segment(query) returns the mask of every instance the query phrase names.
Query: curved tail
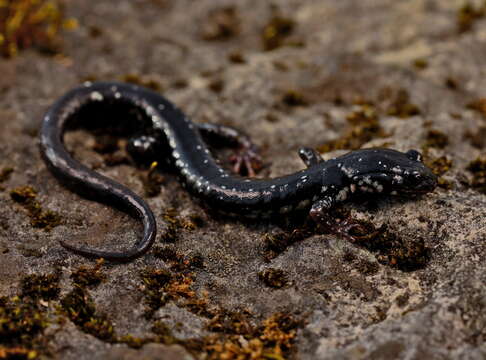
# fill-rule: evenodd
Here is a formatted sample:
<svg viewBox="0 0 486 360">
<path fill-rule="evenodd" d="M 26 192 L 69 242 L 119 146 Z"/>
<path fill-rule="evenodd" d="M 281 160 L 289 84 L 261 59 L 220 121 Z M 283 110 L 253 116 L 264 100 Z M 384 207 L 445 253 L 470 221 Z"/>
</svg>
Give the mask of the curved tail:
<svg viewBox="0 0 486 360">
<path fill-rule="evenodd" d="M 126 187 L 102 175 L 95 172 L 72 158 L 65 148 L 63 141 L 63 134 L 70 117 L 86 104 L 97 99 L 93 94 L 98 94 L 109 97 L 114 95 L 107 91 L 109 85 L 113 88 L 114 84 L 104 84 L 100 83 L 89 87 L 80 87 L 72 90 L 50 107 L 44 118 L 41 129 L 40 150 L 43 158 L 49 169 L 62 183 L 73 191 L 89 199 L 115 206 L 121 210 L 140 220 L 143 225 L 143 236 L 136 242 L 132 248 L 126 251 L 115 252 L 96 250 L 83 247 L 77 247 L 60 240 L 62 246 L 80 255 L 93 258 L 103 258 L 113 261 L 129 261 L 143 254 L 151 248 L 156 235 L 156 222 L 152 211 L 144 200 Z"/>
</svg>

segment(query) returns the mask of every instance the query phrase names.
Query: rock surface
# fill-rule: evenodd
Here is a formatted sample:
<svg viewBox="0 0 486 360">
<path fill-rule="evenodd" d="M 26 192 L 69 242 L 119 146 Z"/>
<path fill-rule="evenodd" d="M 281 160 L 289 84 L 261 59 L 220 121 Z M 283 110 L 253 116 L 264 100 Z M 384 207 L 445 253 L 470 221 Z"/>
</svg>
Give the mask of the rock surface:
<svg viewBox="0 0 486 360">
<path fill-rule="evenodd" d="M 119 358 L 180 359 L 244 355 L 250 358 L 251 348 L 298 359 L 486 359 L 486 195 L 471 188 L 472 174 L 466 166 L 486 151 L 482 139 L 470 140 L 486 126 L 486 106 L 467 106 L 486 96 L 486 19 L 478 17 L 467 31 L 458 31 L 457 18 L 463 1 L 415 0 L 331 1 L 295 0 L 267 1 L 165 0 L 68 2 L 67 12 L 81 23 L 78 29 L 64 34 L 63 56 L 49 57 L 28 49 L 12 60 L 0 60 L 1 169 L 14 168 L 0 185 L 0 293 L 15 305 L 15 294 L 25 302 L 40 301 L 25 294 L 27 275 L 56 274 L 59 294 L 35 304 L 46 318 L 46 326 L 27 342 L 16 339 L 2 345 L 34 349 L 38 356 L 67 359 Z M 442 177 L 444 186 L 417 200 L 386 199 L 348 205 L 354 217 L 387 227 L 411 252 L 405 265 L 391 255 L 326 234 L 317 234 L 295 242 L 268 257 L 268 239 L 281 231 L 276 224 L 255 222 L 250 224 L 214 217 L 192 200 L 171 174 L 166 176 L 159 196 L 146 198 L 158 218 L 159 234 L 168 233 L 164 220 L 179 219 L 175 239 L 159 236 L 154 250 L 129 264 L 100 266 L 63 250 L 58 239 L 111 249 L 129 247 L 141 233 L 136 221 L 109 207 L 82 199 L 57 183 L 39 158 L 37 130 L 46 107 L 70 88 L 87 80 L 131 80 L 156 87 L 197 122 L 223 123 L 244 129 L 260 146 L 267 165 L 261 176 L 278 176 L 303 168 L 297 154 L 298 146 L 320 147 L 347 134 L 349 118 L 364 113 L 376 119 L 382 134 L 374 133 L 359 146 L 387 146 L 400 150 L 425 149 L 429 158 L 453 161 Z M 107 166 L 104 156 L 93 151 L 94 136 L 78 131 L 67 135 L 67 145 L 78 159 L 143 194 L 142 170 L 126 164 Z M 42 209 L 57 212 L 63 220 L 49 232 L 32 226 L 25 206 L 13 200 L 10 192 L 23 186 L 31 186 Z M 70 275 L 85 266 L 103 274 L 102 281 L 86 285 Z M 274 288 L 257 275 L 266 269 L 283 270 L 285 287 Z M 87 319 L 70 307 L 69 299 L 81 299 L 80 307 L 87 308 Z M 330 158 L 344 152 L 336 150 L 324 155 Z M 287 340 L 271 338 L 270 329 Z M 163 281 L 156 287 L 168 269 L 168 283 Z M 413 253 L 413 243 L 423 250 Z"/>
</svg>

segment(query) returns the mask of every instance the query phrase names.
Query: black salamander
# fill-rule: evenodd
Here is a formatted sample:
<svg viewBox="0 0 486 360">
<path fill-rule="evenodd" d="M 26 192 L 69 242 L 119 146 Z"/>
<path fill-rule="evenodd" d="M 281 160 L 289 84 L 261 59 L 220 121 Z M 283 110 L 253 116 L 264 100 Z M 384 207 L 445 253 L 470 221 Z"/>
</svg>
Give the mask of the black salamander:
<svg viewBox="0 0 486 360">
<path fill-rule="evenodd" d="M 330 211 L 336 203 L 343 202 L 356 193 L 411 194 L 425 193 L 433 190 L 437 184 L 436 176 L 422 163 L 420 154 L 413 149 L 405 153 L 389 149 L 365 149 L 355 151 L 325 162 L 316 151 L 308 148 L 300 148 L 299 153 L 307 168 L 289 175 L 270 179 L 242 178 L 222 168 L 211 155 L 203 138 L 212 135 L 245 144 L 250 151 L 250 158 L 254 155 L 249 139 L 241 140 L 237 132 L 229 128 L 207 124 L 197 125 L 191 121 L 167 99 L 156 93 L 135 85 L 111 83 L 87 83 L 70 91 L 51 106 L 43 120 L 40 143 L 42 156 L 51 172 L 70 189 L 86 197 L 116 206 L 142 221 L 144 228 L 142 237 L 130 250 L 123 252 L 110 252 L 76 247 L 61 241 L 62 246 L 84 256 L 99 257 L 116 261 L 128 261 L 145 253 L 151 246 L 156 235 L 156 222 L 153 214 L 146 202 L 126 187 L 92 170 L 73 159 L 64 147 L 63 134 L 72 121 L 83 123 L 84 110 L 91 106 L 94 112 L 97 105 L 101 105 L 109 118 L 110 111 L 122 108 L 126 109 L 137 133 L 128 143 L 127 150 L 136 161 L 169 161 L 176 169 L 182 183 L 192 195 L 202 200 L 205 206 L 233 215 L 256 218 L 284 215 L 298 210 L 307 211 L 315 221 L 330 224 Z"/>
</svg>

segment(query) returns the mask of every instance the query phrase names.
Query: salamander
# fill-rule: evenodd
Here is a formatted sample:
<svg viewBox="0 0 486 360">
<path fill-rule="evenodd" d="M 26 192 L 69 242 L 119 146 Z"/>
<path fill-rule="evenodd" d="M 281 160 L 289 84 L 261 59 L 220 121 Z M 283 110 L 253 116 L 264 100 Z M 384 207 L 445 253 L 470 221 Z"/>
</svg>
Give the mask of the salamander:
<svg viewBox="0 0 486 360">
<path fill-rule="evenodd" d="M 145 253 L 153 244 L 156 234 L 156 221 L 151 209 L 143 199 L 126 187 L 88 168 L 73 158 L 66 149 L 63 141 L 64 133 L 73 122 L 82 124 L 95 115 L 101 119 L 110 118 L 110 114 L 124 115 L 124 121 L 117 124 L 134 132 L 133 136 L 128 142 L 127 151 L 136 161 L 167 161 L 175 168 L 183 186 L 206 206 L 228 214 L 258 219 L 276 216 L 285 216 L 295 211 L 307 211 L 316 222 L 328 222 L 333 208 L 336 204 L 347 200 L 356 194 L 419 194 L 432 191 L 437 183 L 436 176 L 422 163 L 420 153 L 412 149 L 404 153 L 391 149 L 379 148 L 356 150 L 325 162 L 316 150 L 301 147 L 299 154 L 307 168 L 285 176 L 265 179 L 241 177 L 221 167 L 211 154 L 204 137 L 211 134 L 239 142 L 238 133 L 223 127 L 194 123 L 168 100 L 159 94 L 139 86 L 114 82 L 86 83 L 65 94 L 48 109 L 43 119 L 40 135 L 40 148 L 43 159 L 52 173 L 69 188 L 85 197 L 116 206 L 141 221 L 144 227 L 142 236 L 130 250 L 117 252 L 104 251 L 75 246 L 62 241 L 61 245 L 78 254 L 88 257 L 100 257 L 115 261 L 128 261 Z M 116 124 L 117 118 L 109 120 Z"/>
</svg>

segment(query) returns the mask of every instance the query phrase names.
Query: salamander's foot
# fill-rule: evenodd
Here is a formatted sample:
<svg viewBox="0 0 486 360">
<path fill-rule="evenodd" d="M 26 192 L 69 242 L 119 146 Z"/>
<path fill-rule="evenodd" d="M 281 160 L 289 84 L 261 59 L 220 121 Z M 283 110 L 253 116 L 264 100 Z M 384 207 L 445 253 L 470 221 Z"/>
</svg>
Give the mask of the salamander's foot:
<svg viewBox="0 0 486 360">
<path fill-rule="evenodd" d="M 314 149 L 306 147 L 300 147 L 298 151 L 300 157 L 304 163 L 308 168 L 312 166 L 314 166 L 324 161 L 318 151 Z"/>
<path fill-rule="evenodd" d="M 376 236 L 379 231 L 370 224 L 353 219 L 347 215 L 343 217 L 338 217 L 329 213 L 334 204 L 331 198 L 324 198 L 324 199 L 317 201 L 312 207 L 309 214 L 316 224 L 320 228 L 326 232 L 336 234 L 352 242 L 358 242 L 368 240 Z"/>
<path fill-rule="evenodd" d="M 262 159 L 258 153 L 252 148 L 241 148 L 238 152 L 230 157 L 230 160 L 233 165 L 233 171 L 240 175 L 246 175 L 250 177 L 254 177 L 256 173 L 260 171 L 263 167 Z"/>
<path fill-rule="evenodd" d="M 365 223 L 348 217 L 341 221 L 337 221 L 332 227 L 333 232 L 354 243 L 369 240 L 375 237 L 379 232 L 375 227 L 368 223 Z"/>
</svg>

